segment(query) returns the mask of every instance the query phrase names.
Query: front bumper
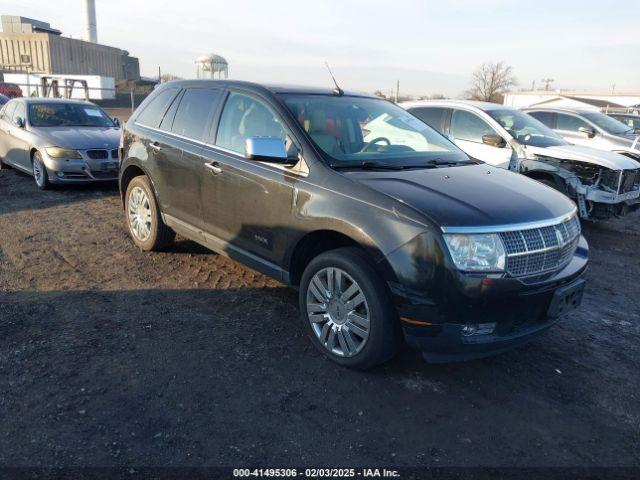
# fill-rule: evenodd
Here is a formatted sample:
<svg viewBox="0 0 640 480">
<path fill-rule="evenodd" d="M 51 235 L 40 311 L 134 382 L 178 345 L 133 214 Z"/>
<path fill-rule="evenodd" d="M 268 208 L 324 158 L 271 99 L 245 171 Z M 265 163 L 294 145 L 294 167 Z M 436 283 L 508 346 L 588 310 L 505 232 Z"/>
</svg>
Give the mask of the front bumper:
<svg viewBox="0 0 640 480">
<path fill-rule="evenodd" d="M 563 317 L 566 312 L 551 307 L 558 290 L 577 290 L 581 296 L 583 282 L 582 277 L 587 267 L 588 249 L 586 241 L 581 237 L 574 257 L 565 268 L 543 281 L 529 283 L 517 278 L 492 278 L 465 274 L 457 271 L 448 273 L 443 280 L 439 293 L 421 299 L 415 295 L 403 295 L 400 289 L 394 289 L 396 304 L 401 320 L 406 341 L 411 346 L 420 350 L 428 362 L 445 362 L 475 359 L 503 352 L 523 344 L 541 334 Z"/>
<path fill-rule="evenodd" d="M 79 183 L 113 181 L 117 181 L 119 172 L 119 160 L 108 154 L 107 158 L 97 159 L 89 158 L 87 151 L 80 151 L 83 159 L 66 159 L 52 158 L 43 152 L 42 157 L 47 170 L 49 181 L 52 183 Z M 118 147 L 115 147 L 107 151 L 110 152 Z"/>
</svg>

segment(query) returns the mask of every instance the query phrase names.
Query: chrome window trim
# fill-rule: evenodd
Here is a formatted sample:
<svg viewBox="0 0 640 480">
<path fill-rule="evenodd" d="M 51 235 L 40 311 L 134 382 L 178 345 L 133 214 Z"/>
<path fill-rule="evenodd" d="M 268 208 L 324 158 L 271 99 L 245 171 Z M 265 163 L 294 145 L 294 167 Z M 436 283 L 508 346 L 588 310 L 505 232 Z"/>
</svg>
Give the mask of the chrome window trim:
<svg viewBox="0 0 640 480">
<path fill-rule="evenodd" d="M 210 148 L 228 156 L 235 160 L 252 165 L 257 165 L 262 167 L 260 168 L 269 169 L 274 168 L 280 170 L 302 177 L 306 177 L 307 173 L 302 170 L 294 168 L 296 165 L 288 167 L 284 165 L 275 163 L 263 162 L 253 160 L 249 160 L 243 157 L 241 153 L 221 147 L 211 143 L 205 142 L 181 135 L 145 125 L 134 121 L 134 124 L 138 126 L 155 132 L 171 138 L 176 138 L 184 141 L 191 142 L 200 146 Z M 308 168 L 308 165 L 304 159 L 302 160 Z"/>
<path fill-rule="evenodd" d="M 547 227 L 554 226 L 570 219 L 577 214 L 577 207 L 574 207 L 570 213 L 552 219 L 540 221 L 515 224 L 511 224 L 487 226 L 442 226 L 441 229 L 444 234 L 483 234 L 507 232 Z"/>
</svg>

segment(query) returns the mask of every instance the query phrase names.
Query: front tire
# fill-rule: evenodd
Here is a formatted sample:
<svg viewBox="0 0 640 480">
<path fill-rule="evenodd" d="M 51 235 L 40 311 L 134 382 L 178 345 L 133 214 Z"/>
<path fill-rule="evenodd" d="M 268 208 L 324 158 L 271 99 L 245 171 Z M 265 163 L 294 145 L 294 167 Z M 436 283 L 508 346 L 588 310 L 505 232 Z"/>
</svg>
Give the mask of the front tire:
<svg viewBox="0 0 640 480">
<path fill-rule="evenodd" d="M 32 171 L 35 182 L 37 186 L 40 190 L 46 190 L 50 188 L 50 183 L 48 177 L 48 173 L 41 156 L 40 152 L 35 151 L 33 155 L 32 160 Z"/>
<path fill-rule="evenodd" d="M 299 296 L 303 325 L 313 344 L 321 353 L 335 362 L 347 367 L 365 370 L 393 358 L 401 343 L 401 332 L 397 314 L 388 288 L 364 252 L 357 248 L 350 247 L 333 250 L 322 254 L 312 260 L 303 273 Z"/>
<path fill-rule="evenodd" d="M 134 178 L 127 187 L 125 198 L 125 209 L 128 231 L 136 246 L 145 251 L 159 251 L 171 245 L 175 238 L 175 232 L 165 225 L 162 219 L 149 178 L 143 175 Z"/>
</svg>

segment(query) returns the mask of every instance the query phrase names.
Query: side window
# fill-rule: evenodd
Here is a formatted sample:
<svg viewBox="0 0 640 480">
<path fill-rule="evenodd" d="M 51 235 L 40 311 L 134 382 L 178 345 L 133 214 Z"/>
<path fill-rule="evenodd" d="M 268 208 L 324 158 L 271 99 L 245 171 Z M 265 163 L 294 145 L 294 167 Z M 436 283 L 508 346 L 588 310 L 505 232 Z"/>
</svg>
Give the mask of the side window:
<svg viewBox="0 0 640 480">
<path fill-rule="evenodd" d="M 557 130 L 577 132 L 580 127 L 590 128 L 588 124 L 584 121 L 576 117 L 569 115 L 557 113 Z"/>
<path fill-rule="evenodd" d="M 174 119 L 182 96 L 181 94 L 177 94 L 179 95 L 173 99 L 160 124 L 158 128 L 161 130 L 170 132 L 172 128 Z"/>
<path fill-rule="evenodd" d="M 16 108 L 18 102 L 14 101 L 7 104 L 5 108 L 4 115 L 4 120 L 11 122 L 13 119 L 13 114 Z"/>
<path fill-rule="evenodd" d="M 451 123 L 451 135 L 456 139 L 482 143 L 482 137 L 485 135 L 496 135 L 496 132 L 483 120 L 475 114 L 461 110 L 454 110 Z"/>
<path fill-rule="evenodd" d="M 554 117 L 555 113 L 553 112 L 540 111 L 538 112 L 526 112 L 530 115 L 548 127 L 554 129 L 555 127 L 554 121 Z"/>
<path fill-rule="evenodd" d="M 443 125 L 446 114 L 449 110 L 444 108 L 436 107 L 418 107 L 409 110 L 409 112 L 439 132 L 443 132 Z"/>
<path fill-rule="evenodd" d="M 137 123 L 156 129 L 162 120 L 165 113 L 171 102 L 179 91 L 174 88 L 170 88 L 161 92 L 154 98 L 150 102 L 144 109 L 136 119 Z"/>
<path fill-rule="evenodd" d="M 248 96 L 237 93 L 231 93 L 228 98 L 221 117 L 216 138 L 215 144 L 220 147 L 244 154 L 246 138 L 259 136 L 269 136 L 286 140 L 286 133 L 275 113 L 268 107 L 260 101 Z"/>
<path fill-rule="evenodd" d="M 13 117 L 11 120 L 13 121 L 13 119 L 19 116 L 20 117 L 25 121 L 26 121 L 26 110 L 24 104 L 20 103 L 18 103 L 14 112 Z"/>
<path fill-rule="evenodd" d="M 217 106 L 222 94 L 220 90 L 204 88 L 194 88 L 186 90 L 177 109 L 171 130 L 175 134 L 190 138 L 197 140 L 202 140 L 208 121 L 211 112 Z"/>
</svg>

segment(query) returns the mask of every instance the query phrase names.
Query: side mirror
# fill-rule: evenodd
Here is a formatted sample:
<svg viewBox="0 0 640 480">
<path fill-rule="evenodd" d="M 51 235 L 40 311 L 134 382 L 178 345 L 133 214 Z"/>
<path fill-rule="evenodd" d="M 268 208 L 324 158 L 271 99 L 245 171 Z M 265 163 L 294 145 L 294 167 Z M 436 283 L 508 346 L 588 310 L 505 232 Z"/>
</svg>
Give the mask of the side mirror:
<svg viewBox="0 0 640 480">
<path fill-rule="evenodd" d="M 13 121 L 16 126 L 20 128 L 24 128 L 25 126 L 25 119 L 19 116 L 15 116 Z"/>
<path fill-rule="evenodd" d="M 634 130 L 635 135 L 636 134 L 640 134 L 640 127 L 636 128 Z"/>
<path fill-rule="evenodd" d="M 592 138 L 595 137 L 596 133 L 594 129 L 590 127 L 579 127 L 578 131 L 585 134 L 588 138 Z"/>
<path fill-rule="evenodd" d="M 507 143 L 501 136 L 497 135 L 482 135 L 482 143 L 493 147 L 502 148 L 506 147 Z"/>
<path fill-rule="evenodd" d="M 115 117 L 112 119 L 116 127 L 121 127 L 121 123 L 119 119 Z"/>
<path fill-rule="evenodd" d="M 288 156 L 285 141 L 282 139 L 274 137 L 251 137 L 246 139 L 245 148 L 245 158 L 252 160 L 276 163 L 288 163 Z"/>
</svg>

